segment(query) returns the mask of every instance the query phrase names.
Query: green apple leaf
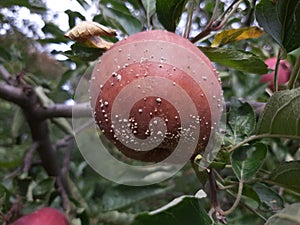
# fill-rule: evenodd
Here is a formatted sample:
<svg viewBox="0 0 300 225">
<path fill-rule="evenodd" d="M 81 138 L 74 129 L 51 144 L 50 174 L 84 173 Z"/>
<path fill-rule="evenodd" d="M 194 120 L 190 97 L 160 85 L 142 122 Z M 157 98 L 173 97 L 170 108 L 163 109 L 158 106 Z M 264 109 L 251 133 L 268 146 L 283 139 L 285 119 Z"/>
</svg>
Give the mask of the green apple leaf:
<svg viewBox="0 0 300 225">
<path fill-rule="evenodd" d="M 299 225 L 300 223 L 300 203 L 295 203 L 290 205 L 289 205 L 279 212 L 270 217 L 265 224 L 266 225 Z"/>
<path fill-rule="evenodd" d="M 232 68 L 238 70 L 249 73 L 264 74 L 268 72 L 267 66 L 266 65 L 259 57 L 254 54 L 253 53 L 241 50 L 228 48 L 219 48 L 203 47 L 199 47 L 202 52 L 212 61 L 218 64 Z"/>
<path fill-rule="evenodd" d="M 261 0 L 256 7 L 256 18 L 260 26 L 262 26 L 267 33 L 271 35 L 274 40 L 288 52 L 290 52 L 300 47 L 300 11 L 300 1 L 296 0 L 278 0 L 274 1 L 268 0 Z"/>
<path fill-rule="evenodd" d="M 269 178 L 270 180 L 280 186 L 296 191 L 296 192 L 300 193 L 300 179 L 294 179 L 298 177 L 299 177 L 300 171 L 300 161 L 293 161 L 289 162 L 286 162 L 278 166 L 272 173 Z"/>
<path fill-rule="evenodd" d="M 293 137 L 296 138 L 300 138 L 300 88 L 297 89 L 282 91 L 274 93 L 267 103 L 265 108 L 262 114 L 259 119 L 258 126 L 257 134 L 273 134 Z"/>
<path fill-rule="evenodd" d="M 137 215 L 132 225 L 151 225 L 155 224 L 172 225 L 192 225 L 196 224 L 207 225 L 211 225 L 212 222 L 206 211 L 204 207 L 204 202 L 200 199 L 194 196 L 182 196 L 173 200 L 173 201 L 159 209 L 155 210 L 156 211 L 142 213 Z"/>
<path fill-rule="evenodd" d="M 146 12 L 147 20 L 149 21 L 151 16 L 155 13 L 156 9 L 156 0 L 142 0 L 142 3 L 144 8 Z"/>
<path fill-rule="evenodd" d="M 156 6 L 157 14 L 158 18 L 161 23 L 167 30 L 172 31 L 174 32 L 179 21 L 181 15 L 187 2 L 187 0 L 156 0 Z"/>
<path fill-rule="evenodd" d="M 166 187 L 159 185 L 153 185 L 142 187 L 134 187 L 122 185 L 117 185 L 105 191 L 101 199 L 102 210 L 106 211 L 115 210 L 124 208 L 136 203 L 147 198 L 153 197 L 166 192 L 171 189 L 169 188 L 171 187 Z"/>
<path fill-rule="evenodd" d="M 252 107 L 249 103 L 245 102 L 242 102 L 235 98 L 234 97 L 231 101 L 229 114 L 228 115 L 228 122 L 229 126 L 232 133 L 232 137 L 235 139 L 234 142 L 235 143 L 243 140 L 244 138 L 249 136 L 255 131 L 256 119 L 254 111 Z"/>
<path fill-rule="evenodd" d="M 237 149 L 232 153 L 231 158 L 232 168 L 238 179 L 243 181 L 247 180 L 251 178 L 256 174 L 263 164 L 264 161 L 267 155 L 267 146 L 261 143 L 255 143 L 255 144 L 243 146 Z"/>
<path fill-rule="evenodd" d="M 256 192 L 259 197 L 261 205 L 260 207 L 265 210 L 273 210 L 271 211 L 282 209 L 284 205 L 283 199 L 273 190 L 269 187 L 261 183 L 255 183 L 253 186 L 254 191 Z"/>
</svg>

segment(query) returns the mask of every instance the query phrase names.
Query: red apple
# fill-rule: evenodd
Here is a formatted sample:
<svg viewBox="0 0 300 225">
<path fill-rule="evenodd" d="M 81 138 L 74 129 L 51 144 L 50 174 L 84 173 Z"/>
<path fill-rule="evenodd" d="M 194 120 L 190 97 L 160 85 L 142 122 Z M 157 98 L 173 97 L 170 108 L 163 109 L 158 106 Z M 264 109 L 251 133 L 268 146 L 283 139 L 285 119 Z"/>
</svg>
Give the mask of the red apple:
<svg viewBox="0 0 300 225">
<path fill-rule="evenodd" d="M 20 218 L 10 225 L 69 225 L 69 224 L 64 214 L 58 210 L 54 208 L 45 207 L 34 212 L 24 216 Z"/>
<path fill-rule="evenodd" d="M 281 60 L 279 65 L 278 74 L 278 84 L 281 85 L 282 85 L 289 81 L 291 70 L 289 62 L 285 60 Z M 274 77 L 275 71 L 272 71 L 274 72 L 268 74 L 264 74 L 261 78 L 261 82 L 265 83 L 269 83 L 269 87 L 273 92 L 274 90 Z M 277 59 L 276 57 L 275 57 L 265 60 L 265 62 L 269 69 L 275 70 L 276 63 Z"/>
<path fill-rule="evenodd" d="M 164 160 L 174 152 L 176 152 L 176 162 L 180 160 L 184 161 L 184 155 L 194 155 L 204 150 L 208 142 L 213 129 L 219 122 L 222 109 L 222 91 L 219 77 L 208 58 L 194 45 L 186 39 L 176 34 L 161 30 L 154 30 L 135 34 L 117 43 L 101 57 L 101 59 L 94 69 L 91 79 L 90 85 L 91 105 L 95 115 L 95 120 L 105 136 L 125 155 L 129 158 L 147 162 L 159 162 Z M 164 123 L 164 129 L 155 130 L 157 118 L 160 118 Z M 179 149 L 181 138 L 185 138 L 186 144 L 183 144 L 182 150 L 179 154 L 173 149 Z M 195 148 L 189 147 L 190 143 L 195 143 Z M 163 138 L 162 142 L 156 141 Z"/>
</svg>

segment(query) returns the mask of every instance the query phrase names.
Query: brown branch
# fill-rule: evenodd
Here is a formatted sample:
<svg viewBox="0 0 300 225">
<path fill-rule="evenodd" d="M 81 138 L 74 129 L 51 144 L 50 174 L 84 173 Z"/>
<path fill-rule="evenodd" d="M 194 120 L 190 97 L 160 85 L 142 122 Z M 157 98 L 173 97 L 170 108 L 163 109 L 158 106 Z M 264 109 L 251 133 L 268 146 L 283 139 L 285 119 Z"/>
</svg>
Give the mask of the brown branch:
<svg viewBox="0 0 300 225">
<path fill-rule="evenodd" d="M 92 113 L 91 108 L 89 103 L 81 103 L 74 105 L 56 104 L 45 107 L 41 107 L 35 110 L 35 112 L 39 118 L 44 119 L 48 118 L 63 117 L 71 117 L 75 118 L 90 117 L 92 116 Z"/>
<path fill-rule="evenodd" d="M 7 70 L 5 68 L 3 65 L 0 65 L 0 73 L 5 81 L 6 81 L 7 84 L 13 84 L 14 82 L 14 80 Z"/>
<path fill-rule="evenodd" d="M 38 97 L 32 88 L 24 85 L 19 85 L 22 87 L 15 87 L 11 85 L 0 82 L 0 98 L 11 102 L 16 104 L 22 108 L 24 114 L 31 131 L 32 143 L 36 143 L 38 145 L 37 150 L 43 165 L 49 176 L 53 176 L 58 178 L 61 182 L 64 187 L 64 190 L 69 191 L 68 183 L 66 178 L 62 175 L 59 167 L 56 158 L 55 152 L 51 141 L 50 136 L 48 124 L 46 119 L 39 117 L 36 110 L 43 107 L 40 103 Z M 3 76 L 3 71 L 0 72 Z"/>
<path fill-rule="evenodd" d="M 22 172 L 24 173 L 28 173 L 29 170 L 32 164 L 32 160 L 34 152 L 36 151 L 39 146 L 39 143 L 36 142 L 32 143 L 32 144 L 30 148 L 26 154 L 23 161 L 23 167 Z"/>
<path fill-rule="evenodd" d="M 20 106 L 21 107 L 25 107 L 27 103 L 30 99 L 29 100 L 28 96 L 24 95 L 24 90 L 23 92 L 22 88 L 15 87 L 8 84 L 6 84 L 2 82 L 0 82 L 0 98 L 14 103 Z"/>
<path fill-rule="evenodd" d="M 217 0 L 216 3 L 212 18 L 211 19 L 204 29 L 203 31 L 202 31 L 197 35 L 191 39 L 189 40 L 193 43 L 195 43 L 208 35 L 213 31 L 217 31 L 224 27 L 230 17 L 237 8 L 240 3 L 243 0 L 234 0 L 228 8 L 216 19 L 214 18 L 217 12 L 217 8 L 218 4 Z"/>
</svg>

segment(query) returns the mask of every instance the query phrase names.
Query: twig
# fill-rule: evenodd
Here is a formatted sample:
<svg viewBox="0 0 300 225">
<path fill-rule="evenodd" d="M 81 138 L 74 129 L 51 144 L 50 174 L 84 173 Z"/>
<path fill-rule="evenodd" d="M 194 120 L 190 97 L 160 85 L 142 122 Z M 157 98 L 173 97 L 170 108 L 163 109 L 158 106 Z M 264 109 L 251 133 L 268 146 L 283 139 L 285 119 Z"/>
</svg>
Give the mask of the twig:
<svg viewBox="0 0 300 225">
<path fill-rule="evenodd" d="M 215 16 L 217 11 L 218 1 L 216 1 L 216 4 L 214 9 L 212 18 L 203 31 L 190 40 L 193 44 L 194 43 L 200 40 L 204 37 L 206 36 L 213 31 L 215 31 L 219 30 L 226 24 L 228 20 L 238 7 L 239 5 L 243 0 L 234 0 L 231 5 L 220 15 L 218 19 L 214 20 L 214 16 Z"/>
<path fill-rule="evenodd" d="M 32 160 L 34 152 L 36 151 L 39 146 L 39 143 L 36 142 L 32 143 L 32 144 L 30 148 L 26 154 L 23 161 L 23 167 L 22 172 L 24 173 L 28 173 L 29 170 L 32 164 Z"/>
<path fill-rule="evenodd" d="M 232 152 L 242 146 L 248 143 L 249 142 L 259 139 L 266 138 L 284 138 L 300 140 L 300 136 L 283 135 L 281 134 L 262 134 L 258 135 L 254 135 L 250 136 L 237 144 L 227 151 L 230 152 L 228 153 Z"/>
<path fill-rule="evenodd" d="M 288 88 L 291 89 L 295 88 L 296 86 L 297 81 L 300 77 L 300 54 L 298 54 L 294 67 L 292 71 L 290 79 L 288 84 Z"/>
<path fill-rule="evenodd" d="M 223 210 L 223 215 L 226 216 L 230 214 L 235 211 L 235 210 L 239 203 L 241 199 L 243 188 L 243 180 L 240 180 L 239 182 L 237 195 L 234 203 L 228 210 L 224 211 Z"/>
<path fill-rule="evenodd" d="M 13 85 L 14 81 L 12 80 L 14 80 L 7 70 L 5 68 L 3 65 L 0 65 L 0 74 L 2 75 L 4 82 L 5 80 L 7 84 Z"/>
<path fill-rule="evenodd" d="M 191 0 L 188 5 L 188 17 L 186 21 L 185 29 L 183 37 L 185 38 L 189 38 L 189 36 L 191 28 L 193 17 L 193 15 L 196 3 L 194 2 L 197 0 Z"/>
<path fill-rule="evenodd" d="M 193 38 L 191 40 L 192 43 L 194 43 L 198 41 L 209 34 L 212 30 L 212 25 L 214 21 L 217 14 L 219 4 L 219 0 L 216 0 L 215 5 L 212 16 L 210 20 L 206 26 L 203 31 L 202 31 L 197 35 Z"/>
<path fill-rule="evenodd" d="M 256 1 L 258 0 L 253 0 L 251 3 L 251 7 L 246 17 L 244 22 L 243 23 L 243 27 L 249 27 L 251 25 L 251 21 L 255 10 Z"/>
<path fill-rule="evenodd" d="M 278 73 L 280 61 L 281 60 L 280 57 L 280 52 L 279 50 L 278 54 L 275 67 L 274 78 L 274 82 L 273 80 L 274 86 L 274 91 L 277 92 L 278 90 Z"/>
</svg>

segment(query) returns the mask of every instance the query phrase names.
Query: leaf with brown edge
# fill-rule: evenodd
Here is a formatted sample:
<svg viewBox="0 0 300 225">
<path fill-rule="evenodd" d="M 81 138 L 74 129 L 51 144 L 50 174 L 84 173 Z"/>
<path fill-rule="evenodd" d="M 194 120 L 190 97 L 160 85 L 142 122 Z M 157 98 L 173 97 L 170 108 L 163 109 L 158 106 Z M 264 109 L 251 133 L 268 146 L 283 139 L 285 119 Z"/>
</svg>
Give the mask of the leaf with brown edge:
<svg viewBox="0 0 300 225">
<path fill-rule="evenodd" d="M 246 27 L 248 28 L 231 29 L 222 31 L 216 35 L 211 45 L 211 47 L 218 47 L 222 45 L 226 44 L 230 42 L 243 40 L 251 38 L 257 38 L 259 37 L 264 33 L 260 28 L 256 27 Z"/>
<path fill-rule="evenodd" d="M 106 49 L 106 50 L 110 48 L 113 44 L 112 42 L 109 42 L 101 38 L 101 36 L 116 36 L 116 30 L 114 29 L 109 28 L 98 23 L 94 22 L 93 22 L 84 21 L 77 25 L 65 34 L 64 36 L 74 41 L 81 42 L 85 44 L 86 46 L 95 48 Z"/>
</svg>

